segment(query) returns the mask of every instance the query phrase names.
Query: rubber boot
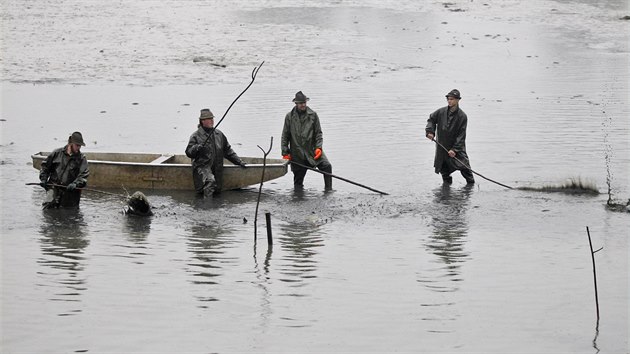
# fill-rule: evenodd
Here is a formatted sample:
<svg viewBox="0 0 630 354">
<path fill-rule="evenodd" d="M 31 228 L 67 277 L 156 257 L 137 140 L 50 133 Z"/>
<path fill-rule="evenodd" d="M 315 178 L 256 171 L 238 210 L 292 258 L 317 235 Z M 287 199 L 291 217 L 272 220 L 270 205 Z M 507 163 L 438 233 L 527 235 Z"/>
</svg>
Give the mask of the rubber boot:
<svg viewBox="0 0 630 354">
<path fill-rule="evenodd" d="M 462 177 L 463 176 L 466 180 L 468 185 L 469 184 L 474 184 L 475 182 L 473 174 L 471 171 L 472 170 L 461 170 Z"/>
<path fill-rule="evenodd" d="M 327 191 L 333 190 L 332 189 L 332 177 L 330 176 L 324 175 L 325 189 Z"/>
</svg>

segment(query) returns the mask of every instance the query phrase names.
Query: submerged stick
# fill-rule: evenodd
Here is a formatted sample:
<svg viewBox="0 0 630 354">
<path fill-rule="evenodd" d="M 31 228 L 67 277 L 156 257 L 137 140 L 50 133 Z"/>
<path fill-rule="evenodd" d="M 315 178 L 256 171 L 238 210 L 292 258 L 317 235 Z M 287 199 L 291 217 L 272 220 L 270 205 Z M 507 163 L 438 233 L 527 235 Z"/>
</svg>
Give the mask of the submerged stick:
<svg viewBox="0 0 630 354">
<path fill-rule="evenodd" d="M 312 167 L 301 164 L 291 160 L 290 163 L 319 173 L 328 176 L 336 178 L 341 180 L 361 187 L 378 193 L 384 195 L 389 195 L 388 193 L 380 191 L 364 185 L 344 178 L 327 172 L 316 169 Z"/>
<path fill-rule="evenodd" d="M 590 233 L 589 228 L 590 227 L 586 226 L 587 235 L 588 235 L 590 249 L 591 253 L 593 269 L 594 284 L 595 294 L 596 310 L 597 316 L 597 320 L 599 323 L 600 316 L 599 311 L 598 292 L 597 288 L 596 271 L 594 254 L 604 248 L 602 247 L 595 251 L 593 251 L 593 248 Z"/>
<path fill-rule="evenodd" d="M 257 222 L 258 210 L 261 196 L 263 183 L 264 182 L 266 163 L 266 159 L 272 148 L 273 144 L 273 137 L 271 137 L 269 149 L 267 151 L 263 150 L 259 145 L 258 147 L 263 153 L 263 167 L 262 171 L 261 180 L 259 187 L 258 195 L 257 200 L 255 212 L 254 225 L 254 241 L 256 244 L 257 234 Z M 269 224 L 268 227 L 269 229 Z"/>
<path fill-rule="evenodd" d="M 468 169 L 473 173 L 489 181 L 506 188 L 510 189 L 514 189 L 514 188 L 496 181 L 484 176 L 481 174 L 475 171 L 468 165 L 456 157 L 451 157 Z M 434 142 L 448 153 L 449 150 L 441 144 L 435 139 L 433 139 Z"/>
</svg>

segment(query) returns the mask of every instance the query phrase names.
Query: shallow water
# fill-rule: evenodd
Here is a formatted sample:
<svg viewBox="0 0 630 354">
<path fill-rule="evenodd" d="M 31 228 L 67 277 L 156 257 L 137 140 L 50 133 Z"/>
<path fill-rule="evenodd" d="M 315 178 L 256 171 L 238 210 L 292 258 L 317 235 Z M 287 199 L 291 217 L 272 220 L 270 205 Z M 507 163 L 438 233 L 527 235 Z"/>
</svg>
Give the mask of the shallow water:
<svg viewBox="0 0 630 354">
<path fill-rule="evenodd" d="M 516 1 L 453 4 L 402 2 L 313 2 L 307 9 L 288 2 L 160 2 L 65 2 L 3 2 L 1 145 L 2 159 L 2 351 L 7 353 L 50 352 L 540 352 L 628 353 L 628 214 L 606 211 L 609 184 L 612 198 L 621 202 L 629 198 L 628 24 L 617 19 L 629 13 L 626 2 Z M 62 146 L 69 133 L 80 129 L 86 141 L 85 151 L 182 152 L 196 124 L 199 109 L 209 107 L 219 116 L 249 82 L 251 70 L 265 60 L 255 83 L 231 110 L 221 127 L 240 156 L 260 156 L 274 137 L 272 157 L 278 157 L 282 120 L 297 89 L 305 91 L 323 123 L 325 149 L 337 175 L 389 193 L 386 197 L 338 180 L 333 193 L 324 193 L 322 176 L 308 172 L 304 192 L 293 192 L 291 174 L 264 185 L 254 241 L 254 226 L 257 186 L 204 201 L 189 193 L 144 191 L 155 208 L 153 218 L 123 216 L 124 198 L 85 192 L 79 211 L 41 211 L 42 189 L 23 184 L 38 180 L 29 155 Z M 445 104 L 443 95 L 455 86 L 463 92 L 462 107 L 469 116 L 468 147 L 473 169 L 506 185 L 536 187 L 578 177 L 594 182 L 603 194 L 586 196 L 507 189 L 479 178 L 471 189 L 458 174 L 446 189 L 431 167 L 435 147 L 422 134 L 428 113 Z M 595 248 L 604 247 L 596 256 L 601 321 L 597 323 L 587 225 Z M 267 245 L 264 212 L 272 214 L 273 248 Z"/>
</svg>

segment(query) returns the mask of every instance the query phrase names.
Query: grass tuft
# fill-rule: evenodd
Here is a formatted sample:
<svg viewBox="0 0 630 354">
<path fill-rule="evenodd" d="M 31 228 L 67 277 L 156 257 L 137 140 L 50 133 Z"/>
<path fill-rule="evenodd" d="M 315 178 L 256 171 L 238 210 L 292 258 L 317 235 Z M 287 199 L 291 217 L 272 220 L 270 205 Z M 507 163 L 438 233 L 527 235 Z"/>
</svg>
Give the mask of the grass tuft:
<svg viewBox="0 0 630 354">
<path fill-rule="evenodd" d="M 595 183 L 591 181 L 585 181 L 578 177 L 578 178 L 573 177 L 567 179 L 564 183 L 560 184 L 555 184 L 545 185 L 541 187 L 519 187 L 516 189 L 524 190 L 546 192 L 558 192 L 572 194 L 583 194 L 598 195 L 599 191 Z"/>
</svg>

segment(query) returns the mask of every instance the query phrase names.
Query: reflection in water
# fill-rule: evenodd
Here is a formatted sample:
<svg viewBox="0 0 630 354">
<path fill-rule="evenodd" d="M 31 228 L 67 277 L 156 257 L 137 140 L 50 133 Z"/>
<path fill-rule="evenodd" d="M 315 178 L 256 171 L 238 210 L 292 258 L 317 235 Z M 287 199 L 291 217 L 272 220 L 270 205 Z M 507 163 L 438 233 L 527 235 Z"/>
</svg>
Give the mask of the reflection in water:
<svg viewBox="0 0 630 354">
<path fill-rule="evenodd" d="M 269 278 L 270 267 L 273 251 L 273 245 L 268 245 L 263 265 L 261 271 L 257 257 L 257 248 L 255 243 L 253 256 L 254 260 L 254 266 L 257 282 L 257 286 L 261 291 L 260 317 L 260 321 L 259 327 L 266 329 L 269 327 L 270 320 L 272 312 L 271 305 L 271 294 L 269 288 L 270 283 Z"/>
<path fill-rule="evenodd" d="M 224 256 L 227 245 L 232 241 L 226 238 L 231 234 L 231 230 L 223 228 L 219 225 L 196 224 L 191 227 L 191 234 L 187 242 L 189 251 L 193 254 L 192 258 L 188 265 L 190 267 L 189 271 L 193 277 L 191 283 L 201 285 L 214 285 L 218 284 L 218 277 L 222 275 L 221 271 L 223 263 L 228 263 L 232 261 Z M 219 300 L 216 296 L 197 296 L 197 298 L 202 302 Z M 204 294 L 210 294 L 208 289 Z"/>
<path fill-rule="evenodd" d="M 418 282 L 422 284 L 436 296 L 428 296 L 422 299 L 422 320 L 431 323 L 427 331 L 431 333 L 449 333 L 453 331 L 449 324 L 457 320 L 458 316 L 455 312 L 455 302 L 446 297 L 451 301 L 445 301 L 444 293 L 456 292 L 458 288 L 457 283 L 461 280 L 459 276 L 461 263 L 467 259 L 468 255 L 464 249 L 465 239 L 468 233 L 468 227 L 466 213 L 469 206 L 469 197 L 472 191 L 472 186 L 467 186 L 459 190 L 453 189 L 448 185 L 444 185 L 434 191 L 434 199 L 429 209 L 431 218 L 430 224 L 433 228 L 433 232 L 428 238 L 426 246 L 430 252 L 437 256 L 438 267 L 423 270 L 419 275 Z"/>
<path fill-rule="evenodd" d="M 593 347 L 596 351 L 595 354 L 599 353 L 600 351 L 597 344 L 597 339 L 599 335 L 599 319 L 598 319 L 596 324 L 595 331 L 595 335 L 593 341 L 592 340 Z"/>
<path fill-rule="evenodd" d="M 124 232 L 132 242 L 141 243 L 145 241 L 151 229 L 151 224 L 152 218 L 149 216 L 144 216 L 126 215 L 124 224 L 125 228 Z"/>
<path fill-rule="evenodd" d="M 317 252 L 317 248 L 323 246 L 323 240 L 320 226 L 307 221 L 300 223 L 289 223 L 281 227 L 281 235 L 279 239 L 281 246 L 288 254 L 283 258 L 289 263 L 284 263 L 280 272 L 288 277 L 281 278 L 282 282 L 295 283 L 297 287 L 302 285 L 303 280 L 316 277 L 313 273 L 316 269 L 317 261 L 313 259 Z"/>
<path fill-rule="evenodd" d="M 468 185 L 462 189 L 456 190 L 445 184 L 440 188 L 435 191 L 435 196 L 433 206 L 430 210 L 431 214 L 431 221 L 430 223 L 433 227 L 433 233 L 429 238 L 426 246 L 432 253 L 438 257 L 440 262 L 445 265 L 440 268 L 446 270 L 446 277 L 450 280 L 449 285 L 440 285 L 427 283 L 427 287 L 435 291 L 456 291 L 457 287 L 451 282 L 456 282 L 460 280 L 458 276 L 459 274 L 460 263 L 466 260 L 468 255 L 464 249 L 465 238 L 468 232 L 468 226 L 466 216 L 466 212 L 469 206 L 469 198 L 472 191 L 473 187 Z"/>
<path fill-rule="evenodd" d="M 85 237 L 85 223 L 80 209 L 51 209 L 43 211 L 43 218 L 40 232 L 42 236 L 41 241 L 42 257 L 37 261 L 41 265 L 52 268 L 53 272 L 40 271 L 41 275 L 45 276 L 47 281 L 52 281 L 56 287 L 61 287 L 63 291 L 55 294 L 51 301 L 57 301 L 78 302 L 82 292 L 86 290 L 85 278 L 79 277 L 84 269 L 82 262 L 84 259 L 82 255 L 84 250 L 90 243 Z M 82 310 L 76 309 L 58 315 L 64 316 L 77 313 Z M 63 272 L 56 272 L 58 270 Z"/>
<path fill-rule="evenodd" d="M 281 226 L 281 235 L 278 239 L 284 255 L 279 266 L 279 280 L 285 284 L 285 293 L 281 296 L 288 296 L 295 299 L 310 296 L 311 292 L 305 291 L 304 287 L 309 284 L 308 279 L 314 280 L 316 278 L 317 262 L 314 257 L 317 255 L 317 248 L 323 246 L 322 231 L 319 224 L 307 220 L 301 223 L 291 222 Z M 292 328 L 297 328 L 308 327 L 311 325 L 309 319 L 295 317 L 293 312 L 289 312 L 281 317 L 286 326 Z M 302 292 L 297 290 L 302 287 Z"/>
<path fill-rule="evenodd" d="M 267 249 L 264 260 L 261 274 L 260 267 L 258 262 L 257 253 L 257 246 L 255 243 L 254 248 L 254 264 L 258 280 L 267 279 L 269 274 L 270 270 L 271 261 L 273 253 L 273 245 L 267 245 Z"/>
</svg>

